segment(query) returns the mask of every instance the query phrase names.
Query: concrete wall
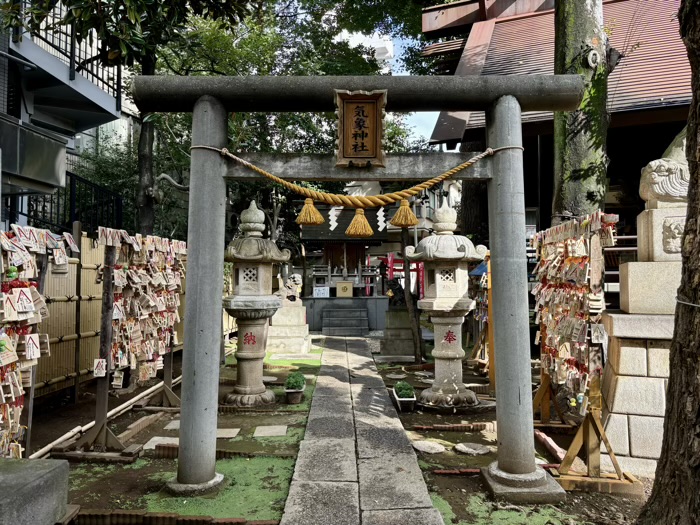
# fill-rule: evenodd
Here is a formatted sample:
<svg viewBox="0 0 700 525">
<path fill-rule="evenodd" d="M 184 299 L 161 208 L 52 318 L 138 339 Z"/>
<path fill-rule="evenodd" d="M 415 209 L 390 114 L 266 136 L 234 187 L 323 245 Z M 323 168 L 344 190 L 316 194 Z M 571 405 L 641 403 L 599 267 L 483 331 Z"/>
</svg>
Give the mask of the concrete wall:
<svg viewBox="0 0 700 525">
<path fill-rule="evenodd" d="M 316 331 L 320 332 L 322 329 L 322 313 L 325 308 L 335 309 L 368 309 L 369 326 L 370 330 L 384 330 L 385 326 L 385 315 L 388 308 L 388 297 L 383 297 L 341 298 L 303 298 L 303 302 L 307 309 L 307 321 L 310 331 Z"/>
</svg>

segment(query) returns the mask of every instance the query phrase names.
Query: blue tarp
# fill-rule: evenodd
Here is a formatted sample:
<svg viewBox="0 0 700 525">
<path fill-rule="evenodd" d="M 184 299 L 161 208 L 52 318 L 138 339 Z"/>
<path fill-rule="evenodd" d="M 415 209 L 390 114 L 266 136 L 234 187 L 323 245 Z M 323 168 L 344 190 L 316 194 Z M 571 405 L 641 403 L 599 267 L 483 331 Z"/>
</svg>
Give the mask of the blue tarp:
<svg viewBox="0 0 700 525">
<path fill-rule="evenodd" d="M 487 271 L 488 267 L 487 262 L 483 261 L 485 262 L 480 263 L 476 268 L 469 273 L 469 276 L 478 277 L 482 276 L 483 275 L 488 272 Z"/>
</svg>

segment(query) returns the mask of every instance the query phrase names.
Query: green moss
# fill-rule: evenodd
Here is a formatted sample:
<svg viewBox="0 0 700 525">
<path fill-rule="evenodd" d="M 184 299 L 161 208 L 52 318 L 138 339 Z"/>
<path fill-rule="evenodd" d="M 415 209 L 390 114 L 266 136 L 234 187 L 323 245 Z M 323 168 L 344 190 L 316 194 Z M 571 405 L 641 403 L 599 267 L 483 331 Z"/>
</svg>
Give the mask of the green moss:
<svg viewBox="0 0 700 525">
<path fill-rule="evenodd" d="M 433 505 L 441 514 L 446 525 L 447 524 L 451 524 L 455 522 L 456 516 L 453 511 L 449 503 L 443 498 L 436 494 L 431 494 L 430 497 Z"/>
<path fill-rule="evenodd" d="M 216 467 L 217 471 L 225 476 L 224 484 L 217 494 L 197 497 L 173 497 L 162 491 L 144 497 L 148 512 L 173 512 L 183 515 L 211 516 L 216 518 L 233 517 L 255 520 L 277 520 L 281 518 L 293 472 L 295 460 L 286 458 L 257 457 L 255 458 L 236 458 L 218 461 Z M 172 472 L 168 477 L 172 477 L 176 474 Z"/>
<path fill-rule="evenodd" d="M 147 458 L 138 458 L 134 463 L 122 465 L 124 469 L 130 469 L 137 470 L 145 467 L 150 465 L 151 464 L 151 460 Z"/>
<path fill-rule="evenodd" d="M 432 503 L 441 513 L 446 524 L 459 525 L 566 525 L 574 523 L 582 523 L 576 518 L 565 513 L 553 506 L 507 506 L 502 509 L 487 500 L 484 495 L 476 494 L 468 496 L 464 507 L 458 508 L 451 506 L 449 502 L 438 495 L 431 494 Z M 457 521 L 458 515 L 467 518 Z"/>
<path fill-rule="evenodd" d="M 115 470 L 116 466 L 112 464 L 82 464 L 71 469 L 69 473 L 69 491 L 78 491 L 95 482 L 104 476 L 110 474 Z"/>
</svg>

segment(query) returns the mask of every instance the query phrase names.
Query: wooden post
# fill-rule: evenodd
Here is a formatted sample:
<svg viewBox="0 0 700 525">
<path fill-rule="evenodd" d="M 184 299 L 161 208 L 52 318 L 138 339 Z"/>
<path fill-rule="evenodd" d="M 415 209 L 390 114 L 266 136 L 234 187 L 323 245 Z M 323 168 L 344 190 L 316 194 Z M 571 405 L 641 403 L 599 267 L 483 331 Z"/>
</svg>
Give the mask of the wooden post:
<svg viewBox="0 0 700 525">
<path fill-rule="evenodd" d="M 179 397 L 172 391 L 173 373 L 173 364 L 174 338 L 175 330 L 173 326 L 171 333 L 169 351 L 163 358 L 164 366 L 163 368 L 164 380 L 163 388 L 158 392 L 148 399 L 147 405 L 158 407 L 178 407 L 181 405 Z M 223 317 L 222 319 L 222 335 L 223 333 Z M 223 334 L 222 336 L 222 347 L 223 345 Z"/>
<path fill-rule="evenodd" d="M 488 354 L 489 368 L 488 367 L 489 387 L 489 392 L 491 396 L 495 396 L 496 384 L 496 365 L 494 340 L 493 313 L 492 277 L 491 272 L 491 265 L 490 254 L 487 254 L 487 315 L 488 319 L 487 324 Z"/>
<path fill-rule="evenodd" d="M 82 227 L 81 222 L 77 221 L 73 223 L 72 235 L 80 250 L 79 252 L 75 252 L 71 255 L 78 258 L 78 263 L 76 269 L 76 285 L 75 289 L 77 300 L 75 304 L 75 334 L 81 334 L 81 308 L 82 286 Z M 80 371 L 81 367 L 81 338 L 77 338 L 75 342 L 74 359 L 74 370 L 76 374 L 73 385 L 70 391 L 71 402 L 74 404 L 78 402 L 80 377 L 77 373 Z"/>
<path fill-rule="evenodd" d="M 117 257 L 117 248 L 113 246 L 105 246 L 103 272 L 103 286 L 100 336 L 100 359 L 106 359 L 106 372 L 104 377 L 97 378 L 96 395 L 95 426 L 75 443 L 75 448 L 87 450 L 92 448 L 99 453 L 109 450 L 122 451 L 125 447 L 108 427 L 107 422 L 111 367 L 112 321 L 114 302 L 113 279 L 113 272 Z"/>
</svg>

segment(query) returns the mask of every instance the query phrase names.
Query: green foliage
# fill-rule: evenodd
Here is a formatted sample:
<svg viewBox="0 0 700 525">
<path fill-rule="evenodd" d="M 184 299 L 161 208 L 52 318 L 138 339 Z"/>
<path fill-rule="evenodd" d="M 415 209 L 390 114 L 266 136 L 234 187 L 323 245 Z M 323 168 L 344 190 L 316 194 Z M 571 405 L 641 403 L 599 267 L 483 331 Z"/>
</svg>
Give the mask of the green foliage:
<svg viewBox="0 0 700 525">
<path fill-rule="evenodd" d="M 285 389 L 290 390 L 299 390 L 303 389 L 306 383 L 306 380 L 303 374 L 299 372 L 290 373 L 285 382 Z"/>
<path fill-rule="evenodd" d="M 122 143 L 112 136 L 101 139 L 98 149 L 85 151 L 81 156 L 82 161 L 74 170 L 76 174 L 92 182 L 106 187 L 122 196 L 123 202 L 122 214 L 124 228 L 133 233 L 139 231 L 136 197 L 138 189 L 138 159 L 136 147 L 129 143 Z M 161 185 L 160 205 L 157 209 L 155 234 L 171 238 L 186 239 L 187 235 L 186 220 L 186 212 L 187 206 L 186 195 L 172 187 Z M 154 164 L 159 174 L 173 164 L 172 160 L 162 149 L 158 148 L 154 157 Z M 88 209 L 89 203 L 79 203 L 78 209 Z"/>
<path fill-rule="evenodd" d="M 399 381 L 394 385 L 394 389 L 397 395 L 401 399 L 409 399 L 415 397 L 415 392 L 413 386 L 405 381 Z"/>
<path fill-rule="evenodd" d="M 155 57 L 159 46 L 167 44 L 180 38 L 188 20 L 193 15 L 235 24 L 247 14 L 249 3 L 241 0 L 229 0 L 222 2 L 215 0 L 172 0 L 165 2 L 150 0 L 123 0 L 117 1 L 95 0 L 58 0 L 66 12 L 60 25 L 73 26 L 77 41 L 87 40 L 99 42 L 99 59 L 105 64 L 114 65 L 120 63 L 130 65 Z M 3 2 L 2 7 L 5 27 L 25 27 L 31 31 L 38 31 L 45 22 L 45 15 L 53 10 L 57 2 L 53 0 L 41 0 L 26 3 L 23 10 L 19 2 Z"/>
</svg>

